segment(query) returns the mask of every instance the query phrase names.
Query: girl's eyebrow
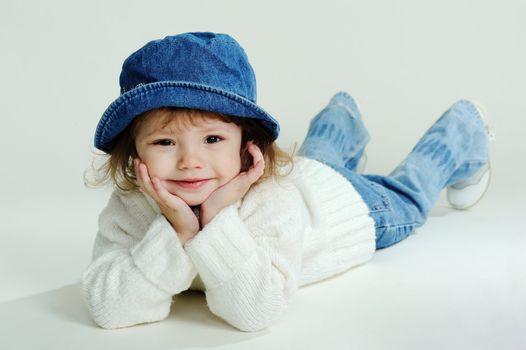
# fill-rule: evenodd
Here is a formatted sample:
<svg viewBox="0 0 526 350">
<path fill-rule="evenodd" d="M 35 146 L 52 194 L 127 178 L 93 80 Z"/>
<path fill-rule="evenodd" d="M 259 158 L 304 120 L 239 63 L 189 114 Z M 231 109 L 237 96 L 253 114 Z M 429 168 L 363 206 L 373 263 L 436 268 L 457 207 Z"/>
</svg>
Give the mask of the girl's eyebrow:
<svg viewBox="0 0 526 350">
<path fill-rule="evenodd" d="M 171 130 L 155 129 L 151 131 L 144 137 L 149 137 L 156 134 L 166 133 L 170 133 L 173 131 Z"/>
<path fill-rule="evenodd" d="M 218 124 L 220 125 L 197 127 L 198 128 L 199 128 L 201 132 L 223 131 L 228 131 L 225 126 Z M 156 134 L 174 133 L 176 131 L 172 129 L 155 129 L 147 134 L 146 137 L 149 137 Z"/>
<path fill-rule="evenodd" d="M 225 126 L 221 125 L 214 125 L 216 126 L 205 127 L 207 128 L 202 127 L 201 129 L 203 132 L 218 131 L 227 131 L 227 128 Z"/>
</svg>

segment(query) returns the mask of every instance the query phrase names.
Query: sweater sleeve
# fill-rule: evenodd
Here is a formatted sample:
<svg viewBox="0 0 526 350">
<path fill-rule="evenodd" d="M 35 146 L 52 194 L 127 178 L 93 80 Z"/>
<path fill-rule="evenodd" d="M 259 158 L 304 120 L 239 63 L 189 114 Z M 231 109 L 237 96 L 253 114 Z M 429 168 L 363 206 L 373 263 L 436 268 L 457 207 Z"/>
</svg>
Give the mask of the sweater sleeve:
<svg viewBox="0 0 526 350">
<path fill-rule="evenodd" d="M 127 206 L 113 193 L 108 205 L 99 215 L 99 228 L 93 252 L 94 258 L 81 277 L 82 290 L 89 309 L 95 322 L 102 328 L 119 328 L 141 323 L 163 320 L 169 314 L 173 295 L 187 289 L 196 275 L 196 270 L 177 237 L 172 227 L 162 214 L 153 212 L 150 207 L 131 204 Z M 146 212 L 150 210 L 149 219 Z"/>
<path fill-rule="evenodd" d="M 305 215 L 306 207 L 299 191 L 294 186 L 287 190 L 278 186 L 270 186 L 260 192 L 252 191 L 244 197 L 242 209 L 238 208 L 239 204 L 226 207 L 209 222 L 196 237 L 186 243 L 185 248 L 195 265 L 202 280 L 206 287 L 206 297 L 209 308 L 215 314 L 242 331 L 256 331 L 266 328 L 277 320 L 286 308 L 292 296 L 297 289 L 301 268 L 301 258 L 303 237 L 308 220 Z"/>
</svg>

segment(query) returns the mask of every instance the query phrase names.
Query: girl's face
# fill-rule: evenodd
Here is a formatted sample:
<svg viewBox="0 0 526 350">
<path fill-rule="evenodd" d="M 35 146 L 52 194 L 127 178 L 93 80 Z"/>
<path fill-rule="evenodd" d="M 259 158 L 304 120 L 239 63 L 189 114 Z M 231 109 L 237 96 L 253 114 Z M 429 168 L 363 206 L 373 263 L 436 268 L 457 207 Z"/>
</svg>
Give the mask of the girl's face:
<svg viewBox="0 0 526 350">
<path fill-rule="evenodd" d="M 224 122 L 213 113 L 201 111 L 176 110 L 169 112 L 174 116 L 163 129 L 161 122 L 161 112 L 153 111 L 144 121 L 137 133 L 135 141 L 135 145 L 140 159 L 147 166 L 150 178 L 157 177 L 161 180 L 162 185 L 171 193 L 183 199 L 187 204 L 192 206 L 202 204 L 214 190 L 228 182 L 239 174 L 241 166 L 240 151 L 242 135 L 240 127 L 233 123 Z M 190 123 L 190 118 L 194 122 L 195 126 Z"/>
</svg>

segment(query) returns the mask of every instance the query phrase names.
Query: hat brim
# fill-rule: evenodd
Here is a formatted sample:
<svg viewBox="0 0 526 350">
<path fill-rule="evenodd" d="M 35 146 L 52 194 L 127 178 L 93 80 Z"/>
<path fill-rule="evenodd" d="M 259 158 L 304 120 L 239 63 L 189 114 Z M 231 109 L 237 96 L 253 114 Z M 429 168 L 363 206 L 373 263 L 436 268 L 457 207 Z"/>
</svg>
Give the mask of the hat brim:
<svg viewBox="0 0 526 350">
<path fill-rule="evenodd" d="M 269 114 L 256 104 L 241 96 L 209 86 L 187 82 L 169 81 L 162 81 L 139 86 L 121 95 L 106 109 L 97 126 L 95 136 L 95 147 L 109 154 L 113 147 L 117 136 L 140 114 L 156 108 L 167 107 L 175 107 L 196 109 L 242 117 L 254 118 L 260 120 L 274 140 L 279 136 L 279 123 Z"/>
</svg>

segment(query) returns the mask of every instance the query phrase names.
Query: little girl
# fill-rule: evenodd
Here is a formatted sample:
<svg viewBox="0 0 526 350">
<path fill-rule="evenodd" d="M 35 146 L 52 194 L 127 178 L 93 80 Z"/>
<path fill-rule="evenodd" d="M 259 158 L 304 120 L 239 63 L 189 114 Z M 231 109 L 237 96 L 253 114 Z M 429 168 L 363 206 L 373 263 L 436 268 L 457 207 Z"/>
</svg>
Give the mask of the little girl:
<svg viewBox="0 0 526 350">
<path fill-rule="evenodd" d="M 96 323 L 103 328 L 116 328 L 165 319 L 170 312 L 173 296 L 189 288 L 204 291 L 210 311 L 242 331 L 259 331 L 276 322 L 299 287 L 326 279 L 368 261 L 376 250 L 399 242 L 424 223 L 443 188 L 447 188 L 449 201 L 455 208 L 469 208 L 481 198 L 489 183 L 488 130 L 479 107 L 465 99 L 455 103 L 436 121 L 401 164 L 387 176 L 362 175 L 364 149 L 369 139 L 356 101 L 344 92 L 337 93 L 323 110 L 311 121 L 307 136 L 296 156 L 290 156 L 275 144 L 279 129 L 278 121 L 257 105 L 255 75 L 243 49 L 229 35 L 210 33 L 186 33 L 149 42 L 125 60 L 120 77 L 121 94 L 105 111 L 96 129 L 95 146 L 109 155 L 102 180 L 112 182 L 114 190 L 99 218 L 99 228 L 93 248 L 93 260 L 81 277 L 86 302 Z"/>
</svg>

